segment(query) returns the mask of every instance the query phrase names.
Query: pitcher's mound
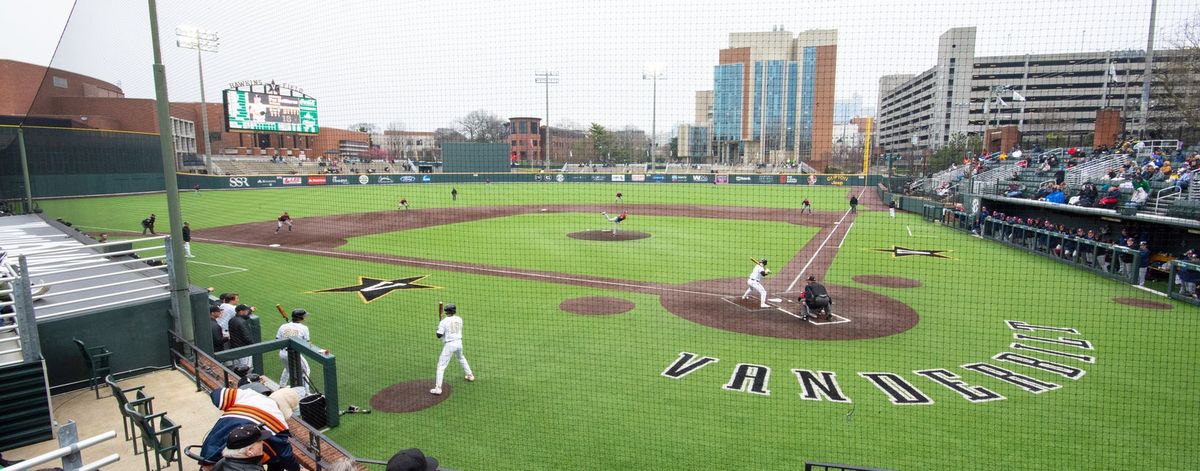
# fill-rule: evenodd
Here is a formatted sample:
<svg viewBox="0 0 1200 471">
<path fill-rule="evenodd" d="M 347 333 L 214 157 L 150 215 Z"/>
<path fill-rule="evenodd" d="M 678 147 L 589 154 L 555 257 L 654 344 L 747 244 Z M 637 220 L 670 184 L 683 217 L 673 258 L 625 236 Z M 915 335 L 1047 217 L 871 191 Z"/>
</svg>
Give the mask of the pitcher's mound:
<svg viewBox="0 0 1200 471">
<path fill-rule="evenodd" d="M 570 313 L 582 315 L 611 315 L 620 314 L 632 310 L 636 305 L 632 302 L 624 299 L 611 297 L 600 297 L 586 297 L 570 299 L 562 302 L 559 307 L 562 310 Z"/>
<path fill-rule="evenodd" d="M 396 384 L 388 387 L 378 392 L 371 398 L 370 403 L 372 409 L 382 412 L 402 413 L 419 411 L 434 406 L 446 399 L 452 392 L 452 387 L 449 383 L 442 385 L 442 395 L 434 395 L 430 393 L 434 383 L 434 378 L 424 378 Z"/>
<path fill-rule="evenodd" d="M 568 236 L 575 239 L 599 241 L 624 241 L 641 239 L 650 237 L 650 234 L 641 232 L 631 231 L 619 231 L 614 235 L 611 231 L 601 230 L 592 230 L 570 233 Z"/>
</svg>

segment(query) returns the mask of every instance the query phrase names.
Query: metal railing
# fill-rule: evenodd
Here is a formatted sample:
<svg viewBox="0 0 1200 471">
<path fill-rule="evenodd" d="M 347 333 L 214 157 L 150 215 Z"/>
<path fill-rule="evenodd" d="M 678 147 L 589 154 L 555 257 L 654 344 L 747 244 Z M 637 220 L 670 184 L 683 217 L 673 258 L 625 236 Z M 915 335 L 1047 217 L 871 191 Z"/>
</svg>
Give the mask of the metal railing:
<svg viewBox="0 0 1200 471">
<path fill-rule="evenodd" d="M 863 467 L 859 466 L 840 464 L 817 462 L 806 462 L 804 467 L 805 471 L 824 471 L 828 470 L 839 471 L 887 471 L 887 470 L 880 468 Z"/>
<path fill-rule="evenodd" d="M 1120 154 L 1114 154 L 1112 155 L 1103 156 L 1067 170 L 1066 183 L 1071 187 L 1077 188 L 1085 182 L 1103 177 L 1107 177 L 1107 172 L 1120 168 L 1127 156 Z"/>
<path fill-rule="evenodd" d="M 1158 215 L 1165 215 L 1171 204 L 1179 197 L 1180 189 L 1173 186 L 1168 186 L 1155 192 L 1153 209 L 1151 210 Z M 1167 203 L 1164 205 L 1164 199 L 1167 199 Z"/>
<path fill-rule="evenodd" d="M 59 428 L 58 434 L 60 443 L 62 447 L 22 461 L 16 464 L 4 468 L 5 471 L 24 471 L 47 468 L 42 465 L 56 459 L 61 459 L 62 467 L 65 471 L 88 471 L 97 470 L 120 460 L 120 456 L 116 454 L 111 454 L 91 463 L 83 464 L 80 451 L 116 437 L 115 429 L 83 440 L 77 440 L 78 436 L 74 420 L 69 422 L 65 425 Z"/>
<path fill-rule="evenodd" d="M 240 377 L 220 361 L 174 332 L 169 330 L 168 334 L 173 362 L 179 370 L 193 379 L 196 385 L 197 391 L 211 391 L 222 387 L 237 388 Z M 287 420 L 291 434 L 290 441 L 297 457 L 305 468 L 318 471 L 343 458 L 358 461 L 351 453 L 300 418 L 292 417 Z M 335 410 L 333 418 L 337 418 L 336 400 L 330 402 Z M 356 464 L 356 469 L 367 470 L 360 464 Z M 284 339 L 288 342 L 299 342 L 292 339 Z"/>
</svg>

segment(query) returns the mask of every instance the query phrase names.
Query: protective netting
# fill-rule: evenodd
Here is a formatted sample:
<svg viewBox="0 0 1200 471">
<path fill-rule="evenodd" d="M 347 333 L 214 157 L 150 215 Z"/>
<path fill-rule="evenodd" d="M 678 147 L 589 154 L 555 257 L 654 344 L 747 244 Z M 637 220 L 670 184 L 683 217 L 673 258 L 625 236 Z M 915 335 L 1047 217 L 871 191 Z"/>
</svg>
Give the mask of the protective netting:
<svg viewBox="0 0 1200 471">
<path fill-rule="evenodd" d="M 186 269 L 191 282 L 256 306 L 263 341 L 293 334 L 275 308 L 305 308 L 313 345 L 336 356 L 338 401 L 373 412 L 343 415 L 327 435 L 357 457 L 386 460 L 399 450 L 416 446 L 452 469 L 799 469 L 808 461 L 890 469 L 1196 469 L 1194 361 L 1200 356 L 1196 282 L 1200 277 L 1200 186 L 1195 185 L 1200 59 L 1197 6 L 1177 1 L 1143 2 L 682 3 L 550 3 L 190 2 L 163 0 L 157 8 L 182 216 L 192 231 Z M 0 49 L 0 196 L 12 210 L 38 209 L 91 235 L 137 237 L 148 214 L 168 228 L 147 9 L 142 3 L 67 3 L 0 7 L 14 25 Z M 272 351 L 259 368 L 274 382 L 284 366 Z M 310 384 L 324 390 L 326 370 L 310 361 Z M 458 320 L 444 321 L 438 304 L 456 304 Z M 437 389 L 439 357 L 449 364 Z"/>
</svg>

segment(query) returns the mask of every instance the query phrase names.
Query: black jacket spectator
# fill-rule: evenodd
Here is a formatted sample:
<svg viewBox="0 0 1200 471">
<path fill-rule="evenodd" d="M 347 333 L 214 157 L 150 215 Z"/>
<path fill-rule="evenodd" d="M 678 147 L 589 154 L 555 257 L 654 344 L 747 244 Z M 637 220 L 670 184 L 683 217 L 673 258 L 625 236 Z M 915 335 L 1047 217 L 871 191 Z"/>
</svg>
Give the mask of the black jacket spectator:
<svg viewBox="0 0 1200 471">
<path fill-rule="evenodd" d="M 258 342 L 253 340 L 249 324 L 250 309 L 244 305 L 238 305 L 235 317 L 229 321 L 229 334 L 230 348 L 237 348 L 250 345 Z"/>
</svg>

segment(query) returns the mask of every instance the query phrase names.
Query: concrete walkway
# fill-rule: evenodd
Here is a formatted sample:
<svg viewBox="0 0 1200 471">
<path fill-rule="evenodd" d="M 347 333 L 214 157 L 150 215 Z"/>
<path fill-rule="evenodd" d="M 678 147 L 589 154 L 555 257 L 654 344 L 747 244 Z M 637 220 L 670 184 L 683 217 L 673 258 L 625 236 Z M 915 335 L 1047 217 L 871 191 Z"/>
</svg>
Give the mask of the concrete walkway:
<svg viewBox="0 0 1200 471">
<path fill-rule="evenodd" d="M 74 419 L 81 440 L 112 430 L 116 432 L 116 438 L 98 444 L 83 451 L 84 464 L 89 463 L 114 453 L 120 454 L 120 461 L 103 469 L 118 471 L 145 470 L 143 456 L 133 454 L 132 442 L 124 440 L 122 422 L 116 402 L 106 386 L 101 391 L 101 398 L 97 400 L 93 391 L 87 388 L 52 396 L 53 415 L 59 427 Z M 174 370 L 164 370 L 124 379 L 119 383 L 123 388 L 143 386 L 145 394 L 154 397 L 153 406 L 155 412 L 166 412 L 170 419 L 181 426 L 180 437 L 183 447 L 200 444 L 208 430 L 220 415 L 205 392 L 196 392 L 195 384 L 186 375 Z M 30 458 L 59 448 L 55 439 L 48 441 L 4 452 L 4 457 L 10 460 Z M 195 463 L 184 456 L 183 469 L 198 469 Z M 38 468 L 62 466 L 58 459 L 46 463 Z M 151 468 L 155 462 L 151 456 Z M 173 463 L 170 469 L 178 469 Z"/>
</svg>

